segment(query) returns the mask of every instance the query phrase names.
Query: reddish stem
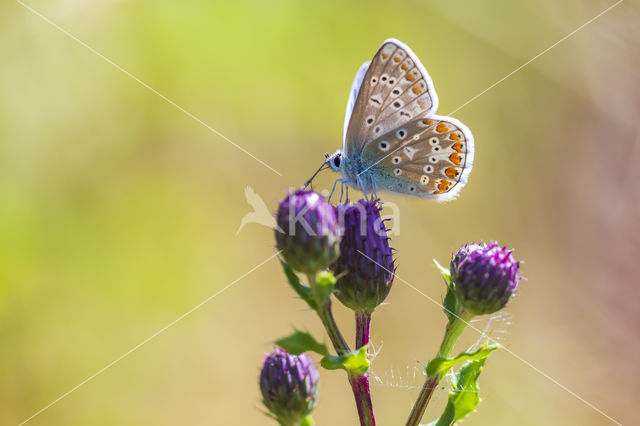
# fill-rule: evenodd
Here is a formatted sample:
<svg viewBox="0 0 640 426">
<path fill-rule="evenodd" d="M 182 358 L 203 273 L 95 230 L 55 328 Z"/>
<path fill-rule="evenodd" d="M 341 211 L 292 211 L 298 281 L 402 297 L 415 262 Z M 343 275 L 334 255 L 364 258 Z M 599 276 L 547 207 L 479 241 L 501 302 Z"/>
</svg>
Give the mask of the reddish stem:
<svg viewBox="0 0 640 426">
<path fill-rule="evenodd" d="M 361 402 L 358 404 L 358 412 L 361 424 L 366 425 L 375 426 L 375 419 L 373 411 L 368 374 L 366 373 L 363 375 L 354 375 L 350 377 L 350 381 L 356 400 Z M 368 344 L 370 340 L 370 335 L 371 313 L 356 312 L 356 350 Z"/>
</svg>

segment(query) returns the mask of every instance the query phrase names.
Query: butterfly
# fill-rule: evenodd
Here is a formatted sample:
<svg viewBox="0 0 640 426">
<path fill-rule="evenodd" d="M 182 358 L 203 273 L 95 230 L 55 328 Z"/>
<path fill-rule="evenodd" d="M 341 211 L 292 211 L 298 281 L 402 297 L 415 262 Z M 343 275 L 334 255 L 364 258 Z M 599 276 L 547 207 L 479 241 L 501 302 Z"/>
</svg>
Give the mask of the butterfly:
<svg viewBox="0 0 640 426">
<path fill-rule="evenodd" d="M 467 182 L 472 168 L 474 153 L 474 141 L 470 130 L 458 120 L 450 117 L 436 115 L 438 100 L 432 81 L 424 67 L 408 46 L 395 39 L 386 39 L 372 59 L 361 66 L 354 79 L 347 104 L 343 134 L 343 148 L 327 156 L 322 168 L 328 167 L 343 175 L 338 181 L 361 190 L 365 194 L 375 195 L 381 190 L 443 201 L 454 199 Z"/>
</svg>

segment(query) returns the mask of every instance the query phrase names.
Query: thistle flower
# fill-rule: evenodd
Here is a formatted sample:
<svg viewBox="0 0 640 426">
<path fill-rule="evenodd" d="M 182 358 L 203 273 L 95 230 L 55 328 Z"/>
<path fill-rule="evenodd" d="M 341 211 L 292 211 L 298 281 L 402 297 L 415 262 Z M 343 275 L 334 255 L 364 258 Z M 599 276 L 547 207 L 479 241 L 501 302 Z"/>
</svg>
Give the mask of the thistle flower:
<svg viewBox="0 0 640 426">
<path fill-rule="evenodd" d="M 286 262 L 295 270 L 302 273 L 311 274 L 327 268 L 337 259 L 339 251 L 339 230 L 335 208 L 317 193 L 312 191 L 299 190 L 290 194 L 280 203 L 276 219 L 279 229 L 275 233 L 277 246 Z"/>
<path fill-rule="evenodd" d="M 259 382 L 264 404 L 281 425 L 295 425 L 300 423 L 315 407 L 317 399 L 319 374 L 313 365 L 311 359 L 305 354 L 293 355 L 280 348 L 275 348 L 273 352 L 265 358 L 261 372 Z"/>
<path fill-rule="evenodd" d="M 344 231 L 340 245 L 340 256 L 331 268 L 338 279 L 335 286 L 335 295 L 344 305 L 357 312 L 370 313 L 388 296 L 394 278 L 395 268 L 392 250 L 389 245 L 387 230 L 380 216 L 381 209 L 378 200 L 371 201 L 361 200 L 356 203 L 339 205 L 338 210 L 341 221 L 344 225 Z"/>
<path fill-rule="evenodd" d="M 494 242 L 488 245 L 484 244 L 472 244 L 463 246 L 451 260 L 450 271 L 455 293 L 465 310 L 476 315 L 491 314 L 501 309 L 505 306 L 517 287 L 519 279 L 519 263 L 512 255 L 512 251 Z"/>
</svg>

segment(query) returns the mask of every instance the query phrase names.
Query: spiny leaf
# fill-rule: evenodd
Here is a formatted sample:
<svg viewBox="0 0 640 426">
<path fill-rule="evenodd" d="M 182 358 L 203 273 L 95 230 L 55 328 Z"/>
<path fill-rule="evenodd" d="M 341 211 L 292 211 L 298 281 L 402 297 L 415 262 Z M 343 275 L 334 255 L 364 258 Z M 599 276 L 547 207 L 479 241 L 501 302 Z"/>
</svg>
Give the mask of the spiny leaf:
<svg viewBox="0 0 640 426">
<path fill-rule="evenodd" d="M 444 312 L 448 318 L 449 324 L 456 320 L 461 313 L 462 307 L 457 298 L 453 289 L 453 285 L 449 269 L 446 268 L 439 264 L 436 259 L 433 259 L 434 262 L 445 280 L 447 287 L 447 291 L 443 303 Z"/>
<path fill-rule="evenodd" d="M 289 265 L 282 261 L 281 262 L 282 266 L 289 283 L 293 290 L 308 304 L 311 309 L 316 310 L 316 304 L 313 298 L 312 293 L 310 288 L 301 284 L 299 278 L 293 270 Z"/>
<path fill-rule="evenodd" d="M 363 346 L 359 350 L 340 356 L 331 355 L 326 345 L 319 342 L 309 333 L 303 331 L 297 330 L 289 335 L 274 342 L 279 346 L 288 352 L 295 355 L 309 351 L 314 352 L 322 356 L 320 364 L 324 368 L 329 370 L 344 369 L 345 371 L 360 374 L 365 374 L 369 367 L 369 361 L 367 358 L 367 345 Z"/>
<path fill-rule="evenodd" d="M 317 353 L 325 357 L 330 356 L 327 346 L 317 341 L 310 333 L 297 330 L 289 335 L 274 342 L 279 346 L 291 354 L 298 355 L 304 352 L 309 351 Z"/>
<path fill-rule="evenodd" d="M 440 379 L 445 376 L 452 367 L 459 363 L 466 361 L 474 361 L 484 359 L 489 356 L 490 353 L 499 347 L 499 345 L 495 344 L 494 345 L 482 346 L 475 351 L 463 352 L 453 358 L 447 358 L 438 356 L 429 362 L 426 368 L 427 375 L 431 377 L 438 375 Z"/>
<path fill-rule="evenodd" d="M 479 376 L 486 361 L 486 357 L 478 360 L 472 361 L 460 368 L 455 377 L 452 384 L 452 390 L 449 394 L 448 402 L 442 415 L 438 420 L 429 425 L 438 426 L 449 426 L 462 419 L 475 410 L 481 400 L 479 396 L 479 387 L 478 382 Z"/>
<path fill-rule="evenodd" d="M 344 369 L 345 371 L 352 372 L 359 374 L 366 374 L 370 364 L 367 358 L 367 346 L 365 345 L 356 351 L 342 356 L 332 356 L 326 357 L 321 360 L 321 366 L 326 369 L 332 370 L 339 369 Z"/>
</svg>

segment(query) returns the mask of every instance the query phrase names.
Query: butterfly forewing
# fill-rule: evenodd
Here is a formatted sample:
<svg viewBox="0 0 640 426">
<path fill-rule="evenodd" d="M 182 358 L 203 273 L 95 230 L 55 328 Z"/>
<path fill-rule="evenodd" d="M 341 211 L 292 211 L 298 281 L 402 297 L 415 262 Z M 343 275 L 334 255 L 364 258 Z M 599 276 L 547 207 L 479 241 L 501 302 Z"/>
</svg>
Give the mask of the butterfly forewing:
<svg viewBox="0 0 640 426">
<path fill-rule="evenodd" d="M 363 164 L 368 168 L 365 173 L 375 174 L 376 188 L 415 196 L 445 200 L 454 198 L 467 181 L 472 166 L 474 149 L 472 136 L 467 127 L 453 118 L 433 115 L 424 115 L 420 119 L 415 119 L 385 134 L 368 144 L 362 153 Z"/>
<path fill-rule="evenodd" d="M 349 123 L 345 125 L 347 129 L 344 147 L 347 157 L 360 153 L 367 144 L 394 129 L 420 117 L 434 112 L 437 108 L 437 97 L 429 76 L 413 52 L 405 44 L 393 39 L 385 41 L 372 60 L 362 81 L 352 113 L 348 115 Z"/>
</svg>

